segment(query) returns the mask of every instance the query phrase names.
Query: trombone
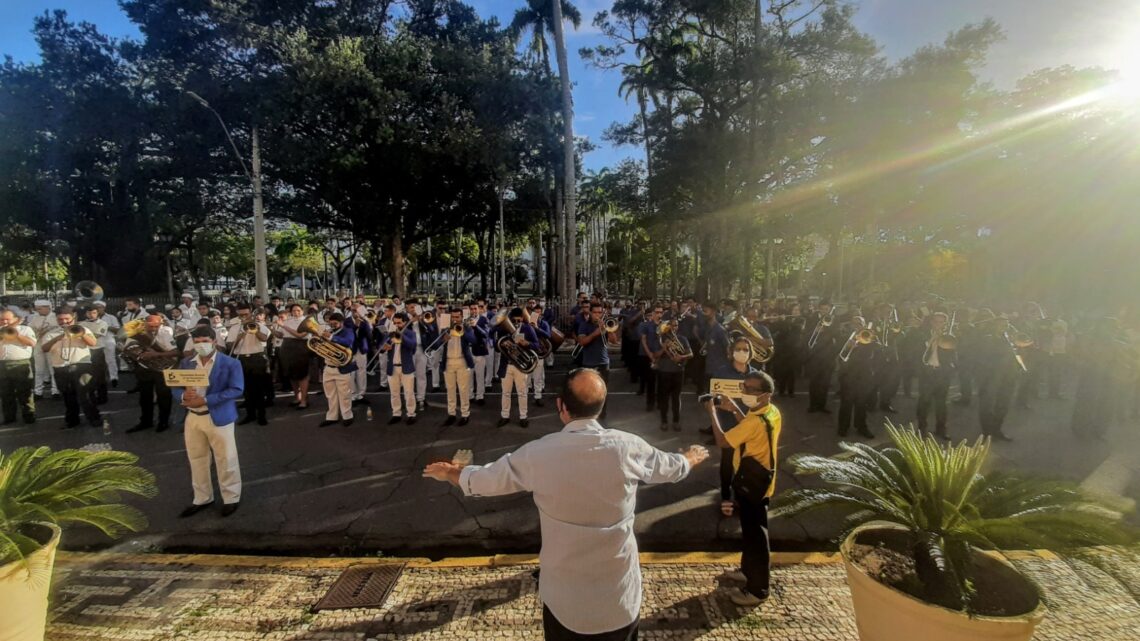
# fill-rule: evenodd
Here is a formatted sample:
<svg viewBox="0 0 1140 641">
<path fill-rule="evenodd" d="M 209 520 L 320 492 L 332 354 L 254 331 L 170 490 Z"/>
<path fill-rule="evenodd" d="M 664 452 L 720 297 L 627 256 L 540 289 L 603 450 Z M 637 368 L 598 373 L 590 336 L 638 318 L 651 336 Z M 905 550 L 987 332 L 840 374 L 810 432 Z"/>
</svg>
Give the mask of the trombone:
<svg viewBox="0 0 1140 641">
<path fill-rule="evenodd" d="M 814 349 L 822 333 L 823 329 L 831 326 L 834 320 L 836 306 L 832 305 L 827 316 L 825 317 L 821 317 L 808 340 L 807 345 L 809 350 Z"/>
<path fill-rule="evenodd" d="M 872 344 L 879 339 L 870 324 L 865 328 L 853 331 L 838 356 L 839 360 L 845 363 L 849 360 L 856 346 Z"/>
</svg>

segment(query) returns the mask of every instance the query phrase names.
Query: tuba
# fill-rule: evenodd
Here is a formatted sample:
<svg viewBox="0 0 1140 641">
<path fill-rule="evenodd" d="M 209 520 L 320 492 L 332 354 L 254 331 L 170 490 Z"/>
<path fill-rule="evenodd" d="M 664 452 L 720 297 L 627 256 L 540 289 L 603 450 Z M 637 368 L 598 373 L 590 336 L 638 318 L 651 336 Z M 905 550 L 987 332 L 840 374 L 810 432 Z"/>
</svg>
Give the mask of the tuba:
<svg viewBox="0 0 1140 641">
<path fill-rule="evenodd" d="M 742 314 L 734 314 L 724 322 L 725 329 L 733 338 L 742 337 L 748 340 L 752 348 L 752 361 L 758 364 L 764 364 L 774 356 L 774 348 L 763 345 L 763 337 Z"/>
<path fill-rule="evenodd" d="M 126 323 L 123 327 L 124 345 L 121 352 L 125 361 L 138 368 L 154 371 L 160 371 L 173 368 L 179 364 L 179 357 L 175 356 L 149 359 L 141 359 L 142 355 L 150 351 L 160 351 L 156 345 L 152 336 L 146 332 L 146 321 L 142 319 L 136 319 Z"/>
<path fill-rule="evenodd" d="M 524 373 L 528 374 L 534 371 L 539 361 L 538 355 L 532 350 L 517 343 L 515 337 L 518 330 L 510 320 L 508 311 L 500 311 L 491 323 L 507 335 L 498 339 L 496 346 L 508 362 Z"/>
<path fill-rule="evenodd" d="M 352 360 L 353 354 L 350 348 L 338 344 L 322 336 L 320 327 L 313 317 L 307 317 L 299 324 L 297 329 L 298 333 L 310 334 L 306 338 L 306 347 L 311 351 L 324 359 L 328 364 L 338 367 L 346 366 Z"/>
<path fill-rule="evenodd" d="M 679 323 L 673 319 L 669 321 L 664 321 L 658 325 L 657 334 L 664 350 L 671 358 L 683 358 L 692 356 L 692 350 L 685 345 L 678 337 Z"/>
<path fill-rule="evenodd" d="M 90 280 L 84 280 L 76 284 L 73 290 L 77 303 L 81 304 L 86 303 L 93 303 L 100 300 L 104 297 L 104 289 L 97 283 Z"/>
</svg>

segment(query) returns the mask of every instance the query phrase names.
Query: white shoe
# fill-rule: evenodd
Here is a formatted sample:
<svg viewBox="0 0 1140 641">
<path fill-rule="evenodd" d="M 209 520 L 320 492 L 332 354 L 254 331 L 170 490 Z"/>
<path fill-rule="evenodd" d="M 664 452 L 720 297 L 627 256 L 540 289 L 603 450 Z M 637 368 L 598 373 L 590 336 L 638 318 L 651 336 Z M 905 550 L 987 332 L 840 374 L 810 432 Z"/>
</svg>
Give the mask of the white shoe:
<svg viewBox="0 0 1140 641">
<path fill-rule="evenodd" d="M 724 576 L 726 578 L 733 581 L 746 582 L 747 578 L 742 571 L 743 570 L 737 569 L 725 573 Z"/>
<path fill-rule="evenodd" d="M 761 604 L 766 600 L 758 597 L 741 588 L 734 587 L 727 590 L 728 597 L 736 605 L 744 607 L 754 607 Z"/>
</svg>

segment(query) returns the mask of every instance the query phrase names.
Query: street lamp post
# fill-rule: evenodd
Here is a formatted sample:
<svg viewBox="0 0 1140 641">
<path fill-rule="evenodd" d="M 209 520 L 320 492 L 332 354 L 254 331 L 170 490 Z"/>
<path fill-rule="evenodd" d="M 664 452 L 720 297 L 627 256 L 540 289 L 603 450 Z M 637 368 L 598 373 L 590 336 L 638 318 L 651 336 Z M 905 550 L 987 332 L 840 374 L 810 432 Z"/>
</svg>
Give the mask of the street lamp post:
<svg viewBox="0 0 1140 641">
<path fill-rule="evenodd" d="M 192 91 L 185 91 L 187 95 L 214 114 L 221 126 L 246 176 L 251 182 L 253 194 L 253 207 L 255 282 L 257 294 L 264 301 L 268 299 L 268 287 L 265 222 L 263 208 L 260 150 L 258 127 L 254 126 L 252 130 L 252 173 L 246 164 L 221 116 L 204 98 Z"/>
</svg>

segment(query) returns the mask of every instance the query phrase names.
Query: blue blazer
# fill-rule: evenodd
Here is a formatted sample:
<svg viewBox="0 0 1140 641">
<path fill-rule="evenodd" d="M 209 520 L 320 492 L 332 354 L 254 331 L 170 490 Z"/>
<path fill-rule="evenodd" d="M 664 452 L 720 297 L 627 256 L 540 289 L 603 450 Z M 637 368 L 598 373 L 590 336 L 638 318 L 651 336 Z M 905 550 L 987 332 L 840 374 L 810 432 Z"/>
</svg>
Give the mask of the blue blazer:
<svg viewBox="0 0 1140 641">
<path fill-rule="evenodd" d="M 417 347 L 417 341 L 414 327 L 409 324 L 405 326 L 402 332 L 402 341 L 398 348 L 401 355 L 401 372 L 404 374 L 413 374 L 415 371 L 415 364 L 414 360 Z M 387 376 L 392 376 L 394 372 L 394 356 L 389 349 L 389 358 L 387 359 L 386 372 Z M 379 348 L 387 346 L 392 342 L 390 335 L 385 334 Z"/>
<path fill-rule="evenodd" d="M 473 350 L 477 350 L 481 345 L 485 350 L 486 342 L 486 334 L 481 328 L 477 327 L 467 327 L 461 339 L 460 343 L 465 363 L 468 369 L 474 368 L 474 359 Z M 445 340 L 442 345 L 440 363 L 445 370 L 448 362 L 448 351 L 450 340 Z"/>
<path fill-rule="evenodd" d="M 240 361 L 215 350 L 213 358 L 215 362 L 210 372 L 208 386 L 205 397 L 206 403 L 211 419 L 216 426 L 224 426 L 235 422 L 238 415 L 236 401 L 244 396 L 244 379 Z M 197 369 L 197 355 L 183 360 L 177 369 Z M 175 386 L 172 390 L 174 402 L 181 403 L 185 388 Z"/>
<path fill-rule="evenodd" d="M 331 341 L 348 348 L 352 351 L 355 357 L 355 327 L 350 318 L 346 320 L 342 329 L 332 335 Z M 358 368 L 354 360 L 350 360 L 347 365 L 336 368 L 340 374 L 347 374 L 356 371 Z"/>
<path fill-rule="evenodd" d="M 489 340 L 492 330 L 490 326 L 490 319 L 485 315 L 478 317 L 475 327 L 481 332 L 477 336 L 479 342 L 473 348 L 473 356 L 487 356 L 490 354 L 489 345 Z"/>
<path fill-rule="evenodd" d="M 548 340 L 551 338 L 550 327 L 546 320 L 539 319 L 535 328 L 536 333 L 539 338 L 544 338 Z"/>
<path fill-rule="evenodd" d="M 518 329 L 528 341 L 526 347 L 536 351 L 540 348 L 536 331 L 532 326 L 524 324 Z M 500 360 L 500 365 L 498 371 L 498 375 L 501 379 L 506 375 L 508 360 L 504 358 Z M 496 329 L 495 336 L 495 342 L 504 337 L 510 337 L 506 333 Z"/>
</svg>

